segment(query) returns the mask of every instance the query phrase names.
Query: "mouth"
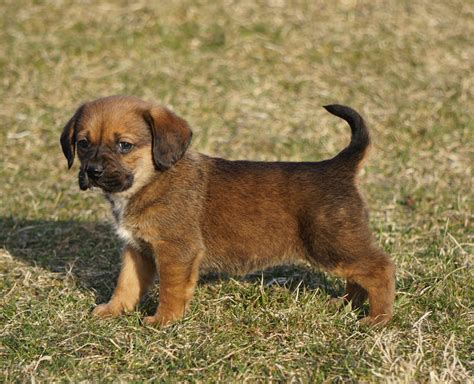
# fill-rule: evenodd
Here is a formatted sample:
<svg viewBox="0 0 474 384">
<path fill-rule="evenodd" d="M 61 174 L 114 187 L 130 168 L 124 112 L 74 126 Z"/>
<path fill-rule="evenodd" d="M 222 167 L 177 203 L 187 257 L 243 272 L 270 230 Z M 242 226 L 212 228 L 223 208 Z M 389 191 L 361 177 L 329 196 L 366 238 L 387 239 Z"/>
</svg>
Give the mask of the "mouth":
<svg viewBox="0 0 474 384">
<path fill-rule="evenodd" d="M 91 184 L 87 174 L 86 172 L 81 170 L 79 173 L 78 177 L 79 185 L 80 189 L 84 191 L 90 188 L 91 188 Z"/>
<path fill-rule="evenodd" d="M 89 177 L 85 171 L 81 170 L 78 177 L 79 185 L 80 189 L 84 191 L 88 189 L 92 189 L 93 187 L 97 187 L 108 193 L 115 193 L 122 192 L 130 188 L 133 184 L 134 177 L 131 173 L 122 178 L 115 178 L 111 177 L 107 178 L 93 179 Z"/>
</svg>

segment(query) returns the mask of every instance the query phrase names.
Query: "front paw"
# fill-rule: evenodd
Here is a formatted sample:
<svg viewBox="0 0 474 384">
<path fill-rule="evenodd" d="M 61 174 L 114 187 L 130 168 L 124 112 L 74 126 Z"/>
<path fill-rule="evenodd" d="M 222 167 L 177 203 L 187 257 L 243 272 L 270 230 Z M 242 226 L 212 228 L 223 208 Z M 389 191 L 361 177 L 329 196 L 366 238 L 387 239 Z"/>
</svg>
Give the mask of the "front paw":
<svg viewBox="0 0 474 384">
<path fill-rule="evenodd" d="M 102 304 L 96 306 L 92 312 L 93 316 L 96 316 L 102 318 L 110 318 L 119 316 L 122 314 L 122 310 L 118 307 L 109 302 L 110 303 L 106 303 Z"/>
<path fill-rule="evenodd" d="M 160 316 L 154 315 L 156 316 L 148 316 L 143 319 L 143 324 L 147 326 L 166 326 L 171 324 L 177 320 L 174 318 L 167 318 Z"/>
<path fill-rule="evenodd" d="M 375 327 L 380 327 L 384 326 L 388 324 L 392 317 L 391 315 L 383 314 L 382 315 L 374 316 L 367 316 L 360 320 L 360 325 L 364 326 Z"/>
<path fill-rule="evenodd" d="M 144 318 L 143 323 L 145 325 L 151 326 L 155 325 L 160 326 L 166 326 L 171 324 L 183 318 L 184 312 L 180 311 L 176 312 L 176 311 L 165 310 L 160 307 L 157 312 L 154 316 L 148 316 Z"/>
</svg>

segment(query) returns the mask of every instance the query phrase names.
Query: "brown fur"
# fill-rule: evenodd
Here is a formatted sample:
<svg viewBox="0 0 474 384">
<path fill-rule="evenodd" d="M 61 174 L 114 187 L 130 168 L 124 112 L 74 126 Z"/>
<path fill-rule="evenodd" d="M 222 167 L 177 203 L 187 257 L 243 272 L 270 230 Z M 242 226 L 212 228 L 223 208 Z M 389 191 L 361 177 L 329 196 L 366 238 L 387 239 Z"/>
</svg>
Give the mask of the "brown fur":
<svg viewBox="0 0 474 384">
<path fill-rule="evenodd" d="M 347 279 L 346 298 L 357 308 L 369 297 L 370 313 L 363 321 L 370 324 L 384 324 L 392 318 L 395 284 L 394 265 L 388 256 L 376 246 L 369 228 L 368 211 L 355 183 L 355 176 L 369 144 L 368 132 L 363 121 L 355 111 L 343 106 L 327 106 L 328 110 L 348 121 L 352 129 L 352 143 L 332 160 L 310 163 L 232 161 L 206 156 L 187 149 L 192 135 L 188 124 L 169 110 L 132 97 L 112 96 L 82 105 L 64 129 L 61 142 L 69 166 L 73 164 L 75 150 L 81 139 L 88 139 L 88 147 L 77 149 L 81 163 L 80 182 L 82 190 L 95 185 L 102 188 L 111 204 L 116 221 L 118 234 L 126 241 L 122 268 L 116 289 L 110 301 L 95 308 L 94 313 L 102 317 L 115 316 L 134 309 L 158 272 L 160 283 L 160 303 L 155 315 L 144 319 L 147 324 L 167 324 L 182 317 L 191 299 L 200 271 L 217 270 L 240 274 L 298 260 L 308 261 L 321 269 Z M 89 168 L 91 164 L 103 166 L 104 175 L 92 181 Z M 128 154 L 118 153 L 118 141 L 126 141 L 135 145 Z"/>
</svg>

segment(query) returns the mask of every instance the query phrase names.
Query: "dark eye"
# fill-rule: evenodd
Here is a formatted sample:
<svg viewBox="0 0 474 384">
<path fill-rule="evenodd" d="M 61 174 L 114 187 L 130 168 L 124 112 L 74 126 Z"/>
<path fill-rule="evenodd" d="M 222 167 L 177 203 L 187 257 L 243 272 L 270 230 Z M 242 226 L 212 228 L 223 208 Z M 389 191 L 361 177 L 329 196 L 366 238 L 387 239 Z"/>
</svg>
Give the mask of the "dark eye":
<svg viewBox="0 0 474 384">
<path fill-rule="evenodd" d="M 82 149 L 86 149 L 89 145 L 89 144 L 87 140 L 88 139 L 82 139 L 77 142 L 78 147 Z"/>
<path fill-rule="evenodd" d="M 119 152 L 124 153 L 128 153 L 133 148 L 133 144 L 124 141 L 120 141 L 118 144 Z"/>
</svg>

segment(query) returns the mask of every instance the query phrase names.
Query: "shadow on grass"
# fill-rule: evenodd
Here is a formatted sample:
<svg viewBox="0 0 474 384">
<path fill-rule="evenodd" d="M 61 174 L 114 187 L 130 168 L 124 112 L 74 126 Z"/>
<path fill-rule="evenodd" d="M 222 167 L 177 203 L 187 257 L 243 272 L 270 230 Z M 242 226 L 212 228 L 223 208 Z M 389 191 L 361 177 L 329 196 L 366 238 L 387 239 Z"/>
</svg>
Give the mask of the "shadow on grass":
<svg viewBox="0 0 474 384">
<path fill-rule="evenodd" d="M 120 252 L 121 244 L 118 240 L 111 226 L 107 223 L 67 221 L 26 220 L 11 218 L 0 218 L 0 247 L 4 248 L 15 258 L 36 266 L 55 272 L 70 274 L 77 280 L 80 286 L 96 292 L 97 302 L 103 302 L 108 300 L 114 288 L 120 267 Z M 303 288 L 313 290 L 318 288 L 332 296 L 336 296 L 342 293 L 343 287 L 342 282 L 336 282 L 324 274 L 302 266 L 281 266 L 261 272 L 253 273 L 243 277 L 234 277 L 234 279 L 267 286 L 282 285 L 291 290 L 298 288 Z M 210 273 L 201 277 L 200 284 L 216 284 L 224 280 L 229 279 L 230 275 L 218 273 Z"/>
<path fill-rule="evenodd" d="M 11 218 L 0 218 L 0 246 L 4 248 L 15 258 L 50 271 L 71 274 L 78 282 L 80 286 L 96 291 L 98 301 L 107 300 L 113 290 L 120 265 L 120 245 L 110 225 L 105 223 L 66 221 L 26 220 Z"/>
</svg>

